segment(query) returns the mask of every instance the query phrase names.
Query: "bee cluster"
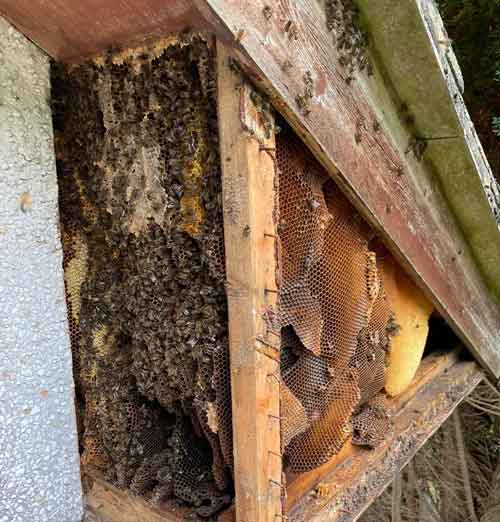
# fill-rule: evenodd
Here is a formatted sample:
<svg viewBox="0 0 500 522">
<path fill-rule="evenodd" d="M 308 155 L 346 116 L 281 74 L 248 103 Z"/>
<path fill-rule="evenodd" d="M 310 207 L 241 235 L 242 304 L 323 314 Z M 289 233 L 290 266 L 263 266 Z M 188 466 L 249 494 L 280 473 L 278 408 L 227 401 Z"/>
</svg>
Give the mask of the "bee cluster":
<svg viewBox="0 0 500 522">
<path fill-rule="evenodd" d="M 327 0 L 325 4 L 328 30 L 332 32 L 339 56 L 339 63 L 346 69 L 348 81 L 352 80 L 353 73 L 357 71 L 367 71 L 368 75 L 372 75 L 373 71 L 367 52 L 368 40 L 366 33 L 360 28 L 359 11 L 354 0 Z"/>
<path fill-rule="evenodd" d="M 409 141 L 408 146 L 405 152 L 407 154 L 411 152 L 414 156 L 417 161 L 422 161 L 422 160 L 427 149 L 428 144 L 427 140 L 418 137 L 412 136 Z"/>
<path fill-rule="evenodd" d="M 354 444 L 368 447 L 374 449 L 383 442 L 385 438 L 392 428 L 390 420 L 387 414 L 384 398 L 377 396 L 365 405 L 358 413 L 353 416 L 352 425 L 352 440 Z"/>
<path fill-rule="evenodd" d="M 83 464 L 101 468 L 108 480 L 159 503 L 170 497 L 195 506 L 198 516 L 208 517 L 230 502 L 232 445 L 221 189 L 213 57 L 211 47 L 198 35 L 185 34 L 137 51 L 110 50 L 104 57 L 73 67 L 56 64 L 52 67 L 53 107 L 66 287 Z"/>
<path fill-rule="evenodd" d="M 312 75 L 310 71 L 306 71 L 303 77 L 304 89 L 303 94 L 297 95 L 295 101 L 301 112 L 304 116 L 308 116 L 311 111 L 310 103 L 314 96 L 314 81 Z"/>
</svg>

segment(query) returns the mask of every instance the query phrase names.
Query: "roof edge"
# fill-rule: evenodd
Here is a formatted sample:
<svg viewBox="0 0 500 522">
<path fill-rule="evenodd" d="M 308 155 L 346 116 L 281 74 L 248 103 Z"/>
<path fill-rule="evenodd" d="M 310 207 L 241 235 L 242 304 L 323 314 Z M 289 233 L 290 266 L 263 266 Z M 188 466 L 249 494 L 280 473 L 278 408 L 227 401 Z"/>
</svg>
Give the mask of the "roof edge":
<svg viewBox="0 0 500 522">
<path fill-rule="evenodd" d="M 462 75 L 441 18 L 434 0 L 358 0 L 363 22 L 370 36 L 371 44 L 377 59 L 384 69 L 393 90 L 400 102 L 401 116 L 412 135 L 426 144 L 424 157 L 437 179 L 444 195 L 462 231 L 487 284 L 496 298 L 500 300 L 500 192 L 462 97 L 464 85 Z"/>
</svg>

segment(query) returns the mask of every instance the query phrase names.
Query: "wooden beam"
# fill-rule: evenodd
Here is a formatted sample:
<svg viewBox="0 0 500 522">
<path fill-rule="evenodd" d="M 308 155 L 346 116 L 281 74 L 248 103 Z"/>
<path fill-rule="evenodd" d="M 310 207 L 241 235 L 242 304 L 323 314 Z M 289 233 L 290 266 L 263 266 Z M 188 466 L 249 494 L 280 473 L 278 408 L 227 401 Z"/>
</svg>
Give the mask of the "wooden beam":
<svg viewBox="0 0 500 522">
<path fill-rule="evenodd" d="M 191 0 L 52 0 L 48 2 L 44 0 L 0 0 L 0 14 L 55 59 L 66 61 L 73 61 L 104 51 L 111 46 L 134 46 L 164 36 L 169 33 L 180 32 L 188 27 L 196 27 L 196 22 L 201 20 L 195 13 Z"/>
<path fill-rule="evenodd" d="M 427 142 L 426 159 L 434 165 L 434 170 L 440 181 L 443 192 L 463 231 L 489 286 L 500 296 L 500 246 L 498 225 L 500 221 L 500 192 L 462 97 L 464 86 L 461 72 L 434 0 L 358 0 L 358 5 L 363 15 L 364 26 L 369 30 L 373 47 L 385 67 L 387 84 L 391 86 L 397 98 L 406 105 L 416 136 L 430 138 Z"/>
<path fill-rule="evenodd" d="M 128 491 L 119 489 L 105 481 L 99 473 L 87 469 L 84 476 L 84 485 L 88 486 L 84 499 L 84 504 L 89 522 L 139 522 L 182 522 L 189 513 L 188 509 L 175 506 L 155 508 L 142 497 L 135 496 Z"/>
<path fill-rule="evenodd" d="M 483 375 L 476 363 L 458 361 L 449 366 L 450 360 L 434 361 L 423 370 L 427 375 L 417 379 L 408 394 L 393 401 L 391 411 L 394 424 L 392 434 L 379 446 L 373 450 L 352 446 L 346 448 L 328 472 L 318 476 L 313 487 L 306 491 L 299 491 L 293 484 L 288 493 L 287 512 L 290 521 L 354 522 L 361 514 L 382 492 L 393 479 L 395 474 L 403 468 L 419 449 L 450 415 L 463 398 L 467 396 L 482 379 Z"/>
<path fill-rule="evenodd" d="M 481 276 L 469 247 L 441 191 L 439 183 L 430 166 L 405 152 L 411 137 L 400 118 L 399 109 L 387 91 L 383 75 L 375 61 L 373 78 L 356 73 L 356 80 L 348 83 L 331 35 L 327 30 L 324 9 L 314 0 L 285 0 L 272 4 L 264 0 L 242 1 L 232 0 L 194 0 L 200 11 L 220 37 L 225 38 L 233 55 L 252 79 L 270 98 L 355 205 L 378 232 L 392 252 L 414 278 L 479 361 L 496 376 L 500 376 L 500 311 Z M 312 97 L 305 112 L 301 102 L 312 78 Z"/>
<path fill-rule="evenodd" d="M 251 90 L 240 75 L 230 67 L 229 55 L 224 45 L 217 43 L 219 133 L 222 170 L 225 249 L 228 304 L 233 426 L 234 478 L 236 497 L 236 521 L 241 522 L 276 522 L 281 515 L 282 486 L 279 407 L 279 332 L 273 331 L 272 316 L 277 299 L 274 206 L 275 195 L 274 130 L 269 131 L 273 124 L 271 114 L 253 104 Z"/>
<path fill-rule="evenodd" d="M 135 496 L 128 490 L 119 489 L 105 480 L 100 471 L 87 466 L 82 472 L 82 480 L 85 492 L 84 496 L 85 522 L 184 522 L 195 515 L 196 508 L 181 506 L 176 501 L 167 501 L 158 506 L 154 506 L 143 497 Z M 234 522 L 234 511 L 232 507 L 216 515 L 219 522 Z"/>
</svg>

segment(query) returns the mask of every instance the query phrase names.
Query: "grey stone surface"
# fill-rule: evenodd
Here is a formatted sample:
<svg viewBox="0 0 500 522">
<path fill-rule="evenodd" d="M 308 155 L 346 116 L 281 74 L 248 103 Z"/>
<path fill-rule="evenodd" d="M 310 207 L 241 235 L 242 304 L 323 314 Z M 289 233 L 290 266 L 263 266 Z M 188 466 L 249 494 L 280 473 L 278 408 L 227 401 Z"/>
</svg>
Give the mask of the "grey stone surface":
<svg viewBox="0 0 500 522">
<path fill-rule="evenodd" d="M 82 520 L 81 490 L 74 405 L 74 389 L 62 267 L 62 253 L 58 221 L 57 187 L 50 106 L 49 68 L 48 57 L 0 18 L 0 522 L 74 522 Z"/>
</svg>

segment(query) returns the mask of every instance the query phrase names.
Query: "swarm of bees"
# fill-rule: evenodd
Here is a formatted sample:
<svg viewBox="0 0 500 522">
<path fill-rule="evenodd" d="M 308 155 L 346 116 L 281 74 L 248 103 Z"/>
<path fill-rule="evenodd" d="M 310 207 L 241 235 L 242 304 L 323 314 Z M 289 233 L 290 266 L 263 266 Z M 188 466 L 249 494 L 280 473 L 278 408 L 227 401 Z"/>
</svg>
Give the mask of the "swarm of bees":
<svg viewBox="0 0 500 522">
<path fill-rule="evenodd" d="M 314 87 L 314 81 L 312 75 L 310 71 L 306 71 L 303 78 L 304 90 L 303 94 L 296 96 L 296 101 L 297 105 L 304 116 L 308 116 L 311 112 L 310 103 L 314 95 L 313 89 Z"/>
<path fill-rule="evenodd" d="M 171 495 L 195 507 L 199 515 L 207 518 L 230 501 L 225 491 L 231 463 L 222 457 L 221 440 L 229 454 L 231 422 L 227 354 L 227 330 L 220 167 L 218 153 L 214 65 L 211 47 L 198 35 L 185 34 L 176 39 L 139 51 L 110 50 L 104 57 L 70 69 L 60 65 L 52 66 L 54 125 L 60 140 L 56 140 L 62 229 L 66 265 L 80 255 L 75 242 L 77 237 L 85 246 L 86 257 L 77 264 L 84 273 L 75 286 L 73 272 L 65 271 L 69 302 L 79 302 L 78 318 L 70 307 L 78 400 L 81 405 L 83 462 L 101 467 L 111 482 L 160 502 Z M 205 420 L 208 404 L 218 404 L 219 434 L 212 433 Z M 215 359 L 227 365 L 215 371 Z"/>
<path fill-rule="evenodd" d="M 355 4 L 354 0 L 326 0 L 326 7 L 327 24 L 328 30 L 332 32 L 339 56 L 339 62 L 345 69 L 347 73 L 347 81 L 350 82 L 355 71 L 365 71 L 370 75 L 374 73 L 367 53 L 368 39 L 366 33 L 360 28 L 359 13 L 358 9 Z"/>
</svg>

